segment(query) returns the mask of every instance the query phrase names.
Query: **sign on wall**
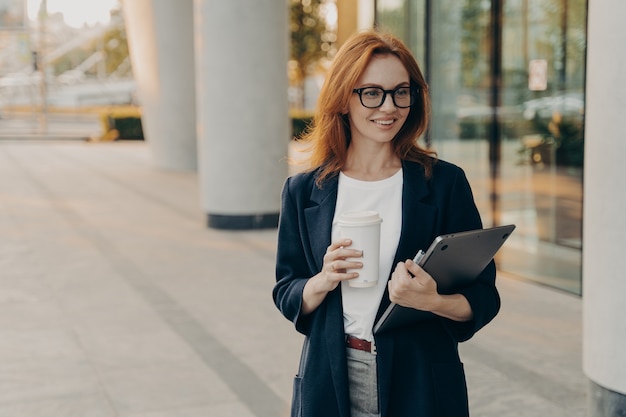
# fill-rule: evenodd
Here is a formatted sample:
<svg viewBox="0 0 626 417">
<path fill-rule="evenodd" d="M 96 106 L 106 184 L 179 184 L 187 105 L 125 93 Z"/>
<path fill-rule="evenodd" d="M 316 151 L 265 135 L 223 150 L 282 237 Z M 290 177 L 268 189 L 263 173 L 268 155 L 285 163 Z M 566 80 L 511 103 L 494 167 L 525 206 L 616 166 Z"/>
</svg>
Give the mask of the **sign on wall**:
<svg viewBox="0 0 626 417">
<path fill-rule="evenodd" d="M 529 83 L 528 83 L 530 91 L 543 91 L 547 90 L 548 82 L 548 67 L 547 60 L 541 59 L 537 59 L 529 61 Z"/>
</svg>

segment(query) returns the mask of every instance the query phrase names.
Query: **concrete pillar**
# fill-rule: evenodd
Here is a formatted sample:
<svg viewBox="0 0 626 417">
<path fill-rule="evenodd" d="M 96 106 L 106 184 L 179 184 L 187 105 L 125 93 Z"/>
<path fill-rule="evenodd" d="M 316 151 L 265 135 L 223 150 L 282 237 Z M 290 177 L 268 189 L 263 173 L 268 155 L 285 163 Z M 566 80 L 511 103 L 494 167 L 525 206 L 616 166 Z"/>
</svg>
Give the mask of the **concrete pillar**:
<svg viewBox="0 0 626 417">
<path fill-rule="evenodd" d="M 589 415 L 595 417 L 626 416 L 626 205 L 624 157 L 626 153 L 626 125 L 623 120 L 626 109 L 626 97 L 623 86 L 626 72 L 626 25 L 622 22 L 626 12 L 626 3 L 622 0 L 607 0 L 603 1 L 590 1 L 588 5 L 588 37 L 586 103 L 583 245 L 583 370 L 590 380 L 589 403 Z"/>
<path fill-rule="evenodd" d="M 207 213 L 209 227 L 224 229 L 256 229 L 276 226 L 280 207 L 280 191 L 287 174 L 286 154 L 290 136 L 287 94 L 287 63 L 288 55 L 287 2 L 283 0 L 260 1 L 256 0 L 225 1 L 221 0 L 194 0 L 196 60 L 197 111 L 199 142 L 199 171 L 203 206 Z"/>
<path fill-rule="evenodd" d="M 195 94 L 193 30 L 193 3 L 189 1 L 153 0 L 126 0 L 121 2 L 125 19 L 132 67 L 138 90 L 138 97 L 142 110 L 142 125 L 146 140 L 149 144 L 157 166 L 167 169 L 186 171 L 197 169 L 197 140 L 195 118 Z"/>
<path fill-rule="evenodd" d="M 371 0 L 358 0 L 358 4 L 357 7 L 358 11 L 357 22 L 357 30 L 369 29 L 374 27 L 376 11 L 376 2 Z"/>
</svg>

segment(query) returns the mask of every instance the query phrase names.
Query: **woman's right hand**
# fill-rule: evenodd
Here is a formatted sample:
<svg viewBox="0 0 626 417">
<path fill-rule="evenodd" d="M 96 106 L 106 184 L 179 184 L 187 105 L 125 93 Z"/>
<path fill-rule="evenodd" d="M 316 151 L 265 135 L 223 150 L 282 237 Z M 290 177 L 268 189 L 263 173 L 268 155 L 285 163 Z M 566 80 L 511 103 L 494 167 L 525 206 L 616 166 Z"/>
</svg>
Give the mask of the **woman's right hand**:
<svg viewBox="0 0 626 417">
<path fill-rule="evenodd" d="M 340 282 L 358 277 L 358 272 L 347 272 L 348 269 L 359 269 L 363 266 L 362 262 L 353 260 L 352 258 L 362 258 L 362 251 L 348 248 L 353 242 L 349 239 L 341 239 L 334 242 L 328 247 L 323 259 L 323 265 L 321 271 L 316 275 L 309 279 L 305 285 L 303 293 L 303 298 L 302 313 L 308 314 L 316 309 L 324 299 L 327 294 L 338 286 Z"/>
</svg>

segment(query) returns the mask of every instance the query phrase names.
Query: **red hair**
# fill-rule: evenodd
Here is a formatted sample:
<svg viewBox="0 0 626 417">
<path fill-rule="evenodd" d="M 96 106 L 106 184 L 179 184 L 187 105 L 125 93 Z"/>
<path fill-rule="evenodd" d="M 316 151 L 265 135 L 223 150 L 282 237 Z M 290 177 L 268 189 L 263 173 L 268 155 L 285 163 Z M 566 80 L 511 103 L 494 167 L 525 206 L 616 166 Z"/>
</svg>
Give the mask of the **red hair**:
<svg viewBox="0 0 626 417">
<path fill-rule="evenodd" d="M 326 179 L 337 174 L 343 167 L 346 161 L 347 151 L 351 138 L 351 134 L 347 115 L 343 114 L 348 105 L 354 89 L 373 56 L 384 55 L 394 55 L 401 61 L 409 75 L 411 87 L 417 88 L 418 95 L 403 126 L 392 142 L 393 150 L 400 159 L 418 162 L 424 167 L 427 176 L 431 175 L 435 153 L 419 146 L 417 140 L 426 130 L 430 113 L 430 101 L 428 93 L 428 86 L 415 59 L 410 51 L 401 40 L 392 35 L 371 30 L 353 34 L 339 50 L 327 74 L 319 96 L 312 124 L 303 138 L 309 145 L 310 155 L 309 160 L 311 169 L 321 168 L 316 182 L 320 187 Z"/>
</svg>

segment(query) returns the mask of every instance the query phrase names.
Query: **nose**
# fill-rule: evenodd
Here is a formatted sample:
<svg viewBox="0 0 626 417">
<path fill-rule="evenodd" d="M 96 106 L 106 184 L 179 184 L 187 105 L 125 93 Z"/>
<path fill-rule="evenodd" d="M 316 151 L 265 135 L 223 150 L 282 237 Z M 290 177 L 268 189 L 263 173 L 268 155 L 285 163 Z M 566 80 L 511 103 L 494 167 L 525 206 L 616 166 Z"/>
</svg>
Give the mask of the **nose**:
<svg viewBox="0 0 626 417">
<path fill-rule="evenodd" d="M 383 103 L 381 105 L 379 109 L 382 111 L 395 111 L 396 109 L 395 102 L 394 104 L 392 93 L 388 92 L 384 92 L 385 95 L 383 99 Z"/>
</svg>

